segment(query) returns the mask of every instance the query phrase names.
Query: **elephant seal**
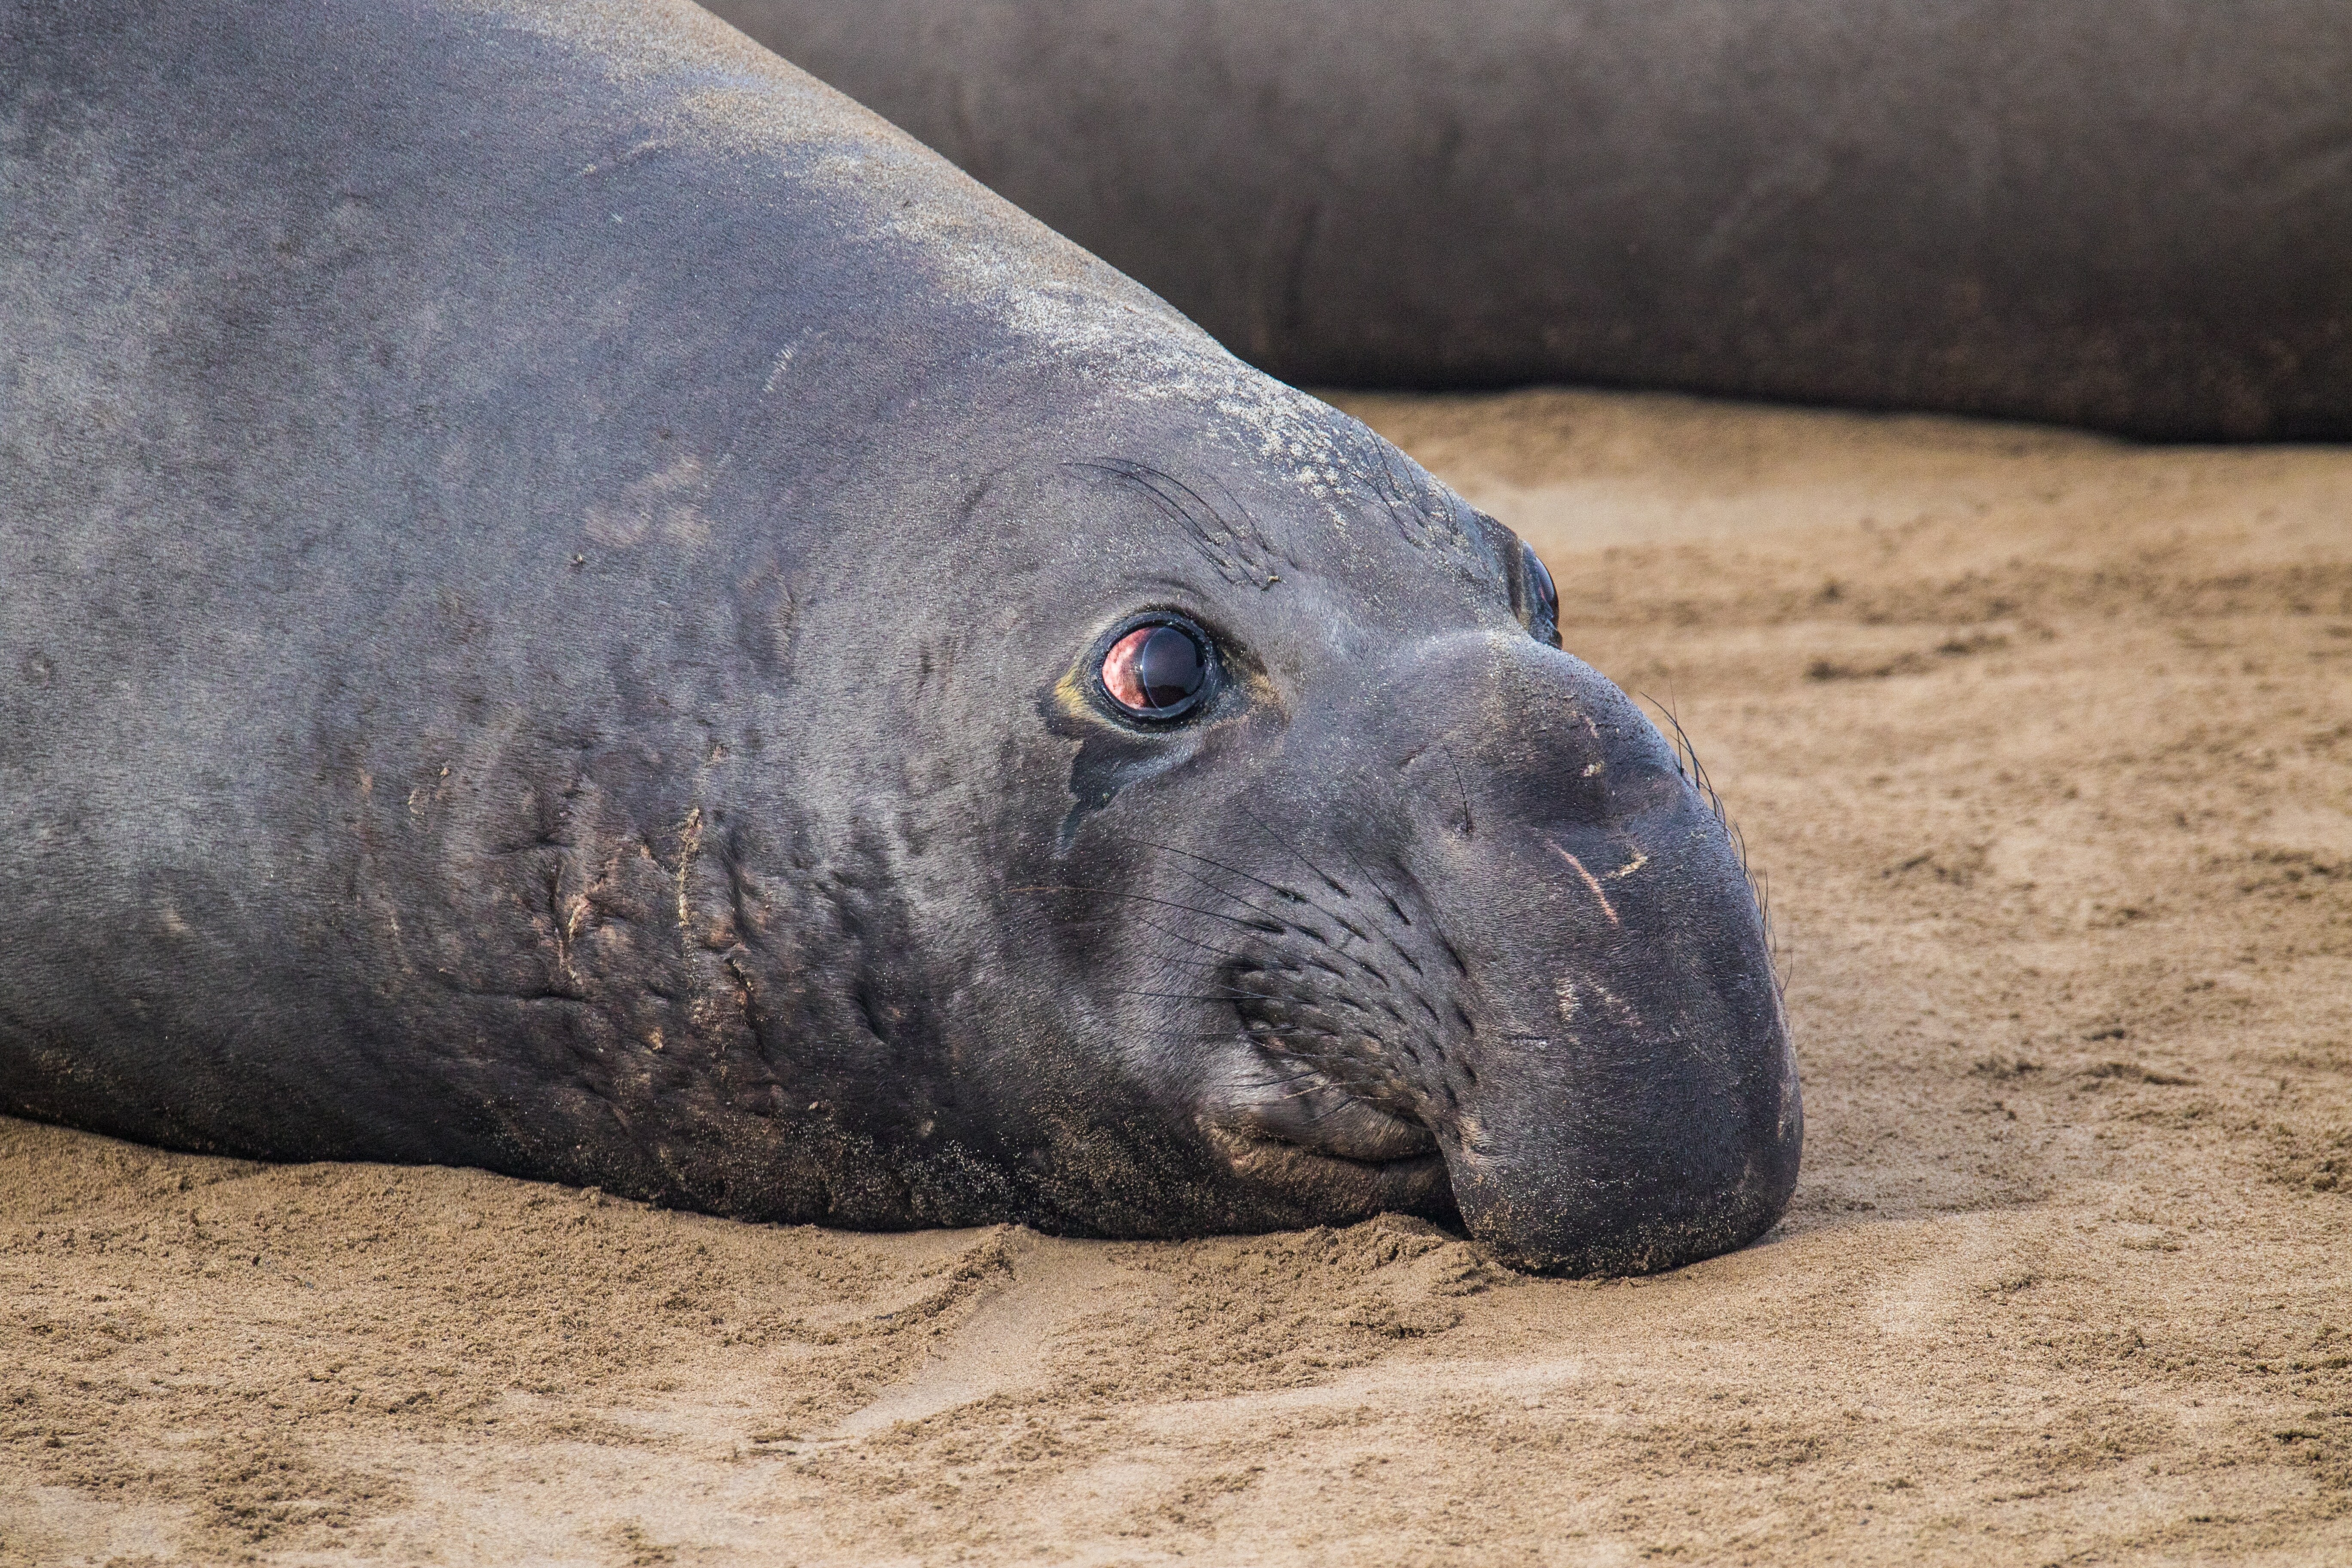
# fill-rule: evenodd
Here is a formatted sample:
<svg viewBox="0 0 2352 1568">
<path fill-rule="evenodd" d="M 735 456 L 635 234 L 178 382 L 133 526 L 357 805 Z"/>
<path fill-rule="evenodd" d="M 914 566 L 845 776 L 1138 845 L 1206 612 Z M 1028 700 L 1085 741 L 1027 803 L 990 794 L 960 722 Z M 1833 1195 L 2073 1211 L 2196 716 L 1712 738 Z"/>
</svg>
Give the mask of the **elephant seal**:
<svg viewBox="0 0 2352 1568">
<path fill-rule="evenodd" d="M 1309 384 L 1451 387 L 1570 382 L 2055 421 L 2168 439 L 2352 438 L 2352 31 L 2335 0 L 1461 0 L 1443 6 L 1391 0 L 709 0 L 720 16 L 912 132 L 1003 195 L 1146 283 L 1262 368 Z"/>
<path fill-rule="evenodd" d="M 1757 908 L 1722 823 L 1650 722 L 1559 642 L 1549 579 L 1528 549 L 1352 420 L 1242 365 L 1155 298 L 683 0 L 208 0 L 1 8 L 0 556 L 0 1109 L 147 1142 L 278 1160 L 352 1159 L 475 1165 L 747 1217 L 880 1228 L 1015 1220 L 1060 1232 L 1143 1237 L 1350 1221 L 1387 1208 L 1454 1218 L 1531 1269 L 1656 1269 L 1741 1244 L 1772 1223 L 1791 1191 L 1802 1134 L 1794 1062 Z"/>
</svg>

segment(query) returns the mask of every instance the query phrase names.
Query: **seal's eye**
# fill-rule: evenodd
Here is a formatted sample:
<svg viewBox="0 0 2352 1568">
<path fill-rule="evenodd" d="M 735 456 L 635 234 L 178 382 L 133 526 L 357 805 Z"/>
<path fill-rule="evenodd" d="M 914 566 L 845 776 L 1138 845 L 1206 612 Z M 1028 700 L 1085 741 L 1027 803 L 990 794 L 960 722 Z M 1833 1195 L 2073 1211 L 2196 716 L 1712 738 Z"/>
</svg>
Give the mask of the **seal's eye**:
<svg viewBox="0 0 2352 1568">
<path fill-rule="evenodd" d="M 1118 637 L 1105 654 L 1100 668 L 1101 687 L 1113 704 L 1129 717 L 1149 721 L 1168 721 L 1182 716 L 1198 705 L 1209 684 L 1209 658 L 1201 635 L 1186 625 L 1164 621 L 1140 626 Z"/>
<path fill-rule="evenodd" d="M 1528 618 L 1531 631 L 1538 639 L 1555 647 L 1559 646 L 1559 600 L 1555 583 L 1548 568 L 1529 545 L 1521 542 L 1526 580 L 1532 590 L 1535 602 Z"/>
</svg>

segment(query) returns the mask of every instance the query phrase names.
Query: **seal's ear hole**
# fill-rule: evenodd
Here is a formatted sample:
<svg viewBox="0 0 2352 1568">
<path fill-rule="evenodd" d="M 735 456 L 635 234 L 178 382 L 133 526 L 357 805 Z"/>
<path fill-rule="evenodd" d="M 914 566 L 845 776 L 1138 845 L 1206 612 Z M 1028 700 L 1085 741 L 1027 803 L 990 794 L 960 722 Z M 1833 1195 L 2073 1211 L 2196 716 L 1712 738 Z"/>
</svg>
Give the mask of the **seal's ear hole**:
<svg viewBox="0 0 2352 1568">
<path fill-rule="evenodd" d="M 1199 706 L 1211 685 L 1212 658 L 1204 635 L 1189 622 L 1168 616 L 1136 626 L 1117 637 L 1103 655 L 1098 671 L 1101 689 L 1113 707 L 1129 719 L 1161 723 L 1181 718 Z"/>
<path fill-rule="evenodd" d="M 1559 600 L 1555 583 L 1548 568 L 1531 547 L 1521 542 L 1522 576 L 1528 591 L 1525 619 L 1531 633 L 1538 640 L 1556 647 L 1559 646 Z"/>
</svg>

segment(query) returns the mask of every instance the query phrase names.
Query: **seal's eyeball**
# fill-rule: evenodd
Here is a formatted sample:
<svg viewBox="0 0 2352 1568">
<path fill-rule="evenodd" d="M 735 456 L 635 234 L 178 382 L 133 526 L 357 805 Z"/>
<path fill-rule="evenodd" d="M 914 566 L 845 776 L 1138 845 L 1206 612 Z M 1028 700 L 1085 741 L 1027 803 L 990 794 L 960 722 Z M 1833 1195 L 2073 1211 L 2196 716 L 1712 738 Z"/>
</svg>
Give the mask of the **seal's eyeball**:
<svg viewBox="0 0 2352 1568">
<path fill-rule="evenodd" d="M 1189 626 L 1171 622 L 1159 622 L 1136 627 L 1118 638 L 1105 654 L 1100 669 L 1101 688 L 1116 707 L 1129 717 L 1151 721 L 1179 718 L 1198 705 L 1208 686 L 1209 662 L 1201 637 Z"/>
<path fill-rule="evenodd" d="M 1531 632 L 1540 640 L 1555 647 L 1559 646 L 1559 603 L 1556 584 L 1548 568 L 1529 545 L 1522 542 L 1525 578 L 1532 589 L 1534 601 L 1528 619 Z"/>
</svg>

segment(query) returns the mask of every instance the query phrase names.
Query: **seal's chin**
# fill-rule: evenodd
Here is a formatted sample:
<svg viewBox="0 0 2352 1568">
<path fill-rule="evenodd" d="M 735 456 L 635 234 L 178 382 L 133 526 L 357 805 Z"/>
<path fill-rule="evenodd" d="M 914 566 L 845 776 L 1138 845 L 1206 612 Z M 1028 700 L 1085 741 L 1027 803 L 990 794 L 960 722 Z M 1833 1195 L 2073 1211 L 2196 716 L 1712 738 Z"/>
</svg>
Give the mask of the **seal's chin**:
<svg viewBox="0 0 2352 1568">
<path fill-rule="evenodd" d="M 1369 1103 L 1339 1086 L 1311 1075 L 1277 1094 L 1229 1109 L 1225 1125 L 1320 1155 L 1364 1164 L 1381 1164 L 1435 1154 L 1438 1146 L 1433 1133 L 1420 1123 Z"/>
<path fill-rule="evenodd" d="M 1419 1122 L 1374 1105 L 1312 1068 L 1286 1062 L 1269 1073 L 1248 1072 L 1220 1103 L 1203 1110 L 1199 1121 L 1211 1145 L 1228 1161 L 1236 1177 L 1252 1185 L 1270 1189 L 1340 1224 L 1388 1210 L 1453 1221 L 1456 1212 L 1448 1170 L 1433 1132 Z"/>
<path fill-rule="evenodd" d="M 1203 1120 L 1202 1128 L 1210 1145 L 1226 1159 L 1235 1176 L 1251 1186 L 1271 1191 L 1313 1212 L 1323 1223 L 1348 1224 L 1385 1212 L 1405 1213 L 1459 1226 L 1460 1220 L 1445 1161 L 1436 1151 L 1384 1161 L 1364 1161 L 1327 1152 Z"/>
</svg>

